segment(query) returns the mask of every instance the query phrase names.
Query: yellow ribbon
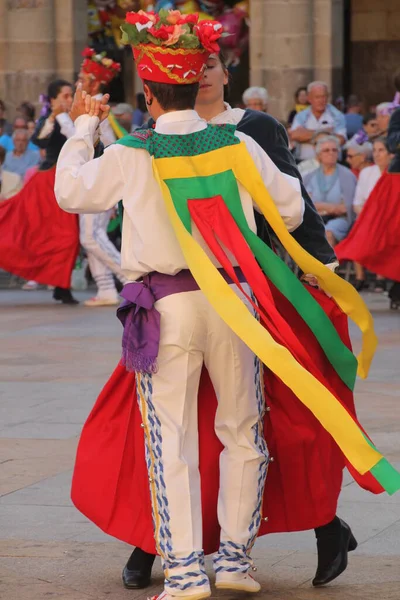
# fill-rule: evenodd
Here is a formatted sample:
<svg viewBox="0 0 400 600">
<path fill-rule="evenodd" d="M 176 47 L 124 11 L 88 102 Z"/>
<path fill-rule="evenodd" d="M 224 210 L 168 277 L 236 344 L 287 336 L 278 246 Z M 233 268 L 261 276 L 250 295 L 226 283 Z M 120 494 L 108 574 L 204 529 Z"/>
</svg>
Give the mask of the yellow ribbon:
<svg viewBox="0 0 400 600">
<path fill-rule="evenodd" d="M 218 165 L 218 172 L 223 171 L 226 165 L 232 165 L 234 153 L 238 146 L 215 151 L 196 157 L 153 159 L 154 174 L 160 185 L 168 214 L 172 225 L 188 266 L 199 286 L 215 310 L 227 324 L 262 361 L 275 374 L 294 392 L 299 399 L 315 416 L 335 440 L 346 457 L 359 473 L 364 474 L 369 471 L 382 459 L 382 455 L 369 445 L 360 429 L 346 410 L 329 390 L 295 360 L 289 350 L 277 343 L 263 326 L 256 320 L 233 290 L 225 281 L 201 247 L 185 228 L 176 211 L 169 189 L 164 180 L 174 178 L 205 176 L 215 174 L 215 165 Z M 244 178 L 244 184 L 271 223 L 282 241 L 289 235 L 275 206 L 269 206 L 272 200 L 251 160 L 246 160 L 246 147 L 244 153 L 240 151 L 236 162 L 235 173 L 242 183 L 243 171 L 237 164 L 239 160 L 245 160 L 244 169 L 248 173 Z M 299 253 L 299 266 L 307 272 L 322 273 L 321 282 L 324 288 L 334 289 L 340 297 L 343 293 L 339 278 L 313 258 L 310 264 L 306 251 Z M 315 263 L 322 268 L 315 270 L 307 267 Z M 297 250 L 298 244 L 294 241 L 293 249 Z M 261 191 L 265 199 L 259 197 Z M 346 299 L 350 309 L 350 299 Z"/>
<path fill-rule="evenodd" d="M 156 160 L 158 170 L 162 180 L 168 179 L 205 176 L 213 175 L 217 172 L 232 170 L 235 176 L 249 193 L 292 258 L 305 273 L 311 273 L 317 277 L 320 287 L 334 298 L 340 307 L 357 325 L 362 333 L 362 349 L 358 357 L 358 375 L 363 378 L 367 376 L 377 345 L 377 340 L 374 330 L 372 317 L 366 305 L 353 286 L 337 275 L 303 249 L 287 230 L 275 204 L 262 179 L 246 147 L 245 142 L 237 145 L 223 148 L 182 160 L 178 158 L 164 158 Z"/>
</svg>

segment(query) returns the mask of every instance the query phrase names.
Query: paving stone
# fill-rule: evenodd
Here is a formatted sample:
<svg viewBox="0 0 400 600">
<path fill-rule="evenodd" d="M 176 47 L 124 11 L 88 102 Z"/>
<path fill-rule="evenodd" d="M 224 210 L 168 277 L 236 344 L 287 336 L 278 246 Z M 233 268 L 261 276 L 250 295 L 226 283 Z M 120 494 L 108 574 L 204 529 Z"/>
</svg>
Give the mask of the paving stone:
<svg viewBox="0 0 400 600">
<path fill-rule="evenodd" d="M 71 475 L 79 431 L 99 392 L 119 359 L 121 331 L 113 310 L 56 306 L 47 290 L 30 294 L 18 291 L 0 292 L 0 598 L 6 600 L 109 600 L 146 599 L 162 589 L 162 573 L 159 559 L 155 564 L 153 585 L 147 590 L 125 591 L 121 583 L 121 570 L 131 552 L 130 547 L 105 535 L 72 506 L 69 496 Z M 252 555 L 264 590 L 257 597 L 269 600 L 326 600 L 400 600 L 400 496 L 374 496 L 360 489 L 345 470 L 338 514 L 349 522 L 359 542 L 359 549 L 350 555 L 348 570 L 327 588 L 316 590 L 310 585 L 316 566 L 316 547 L 314 531 L 265 536 L 256 542 Z M 387 298 L 368 293 L 365 297 L 372 309 L 380 344 L 368 381 L 357 380 L 356 401 L 360 419 L 378 446 L 400 468 L 400 422 L 397 417 L 400 398 L 400 312 L 389 311 Z M 212 598 L 234 599 L 241 596 L 213 590 Z M 351 324 L 355 349 L 360 347 L 360 335 Z M 207 571 L 213 580 L 211 560 L 206 559 Z M 77 294 L 82 301 L 90 292 Z"/>
</svg>

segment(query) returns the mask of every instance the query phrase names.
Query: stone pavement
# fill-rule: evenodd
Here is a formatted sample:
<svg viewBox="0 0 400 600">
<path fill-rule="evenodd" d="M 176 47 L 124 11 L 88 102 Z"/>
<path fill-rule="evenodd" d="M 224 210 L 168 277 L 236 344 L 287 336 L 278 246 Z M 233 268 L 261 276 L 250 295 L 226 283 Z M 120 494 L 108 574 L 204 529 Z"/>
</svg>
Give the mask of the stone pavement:
<svg viewBox="0 0 400 600">
<path fill-rule="evenodd" d="M 130 547 L 104 535 L 72 506 L 69 497 L 71 472 L 77 440 L 81 427 L 98 393 L 118 360 L 121 331 L 112 309 L 58 306 L 53 303 L 49 292 L 0 291 L 0 599 L 5 600 L 104 600 L 126 600 L 151 596 L 160 589 L 161 575 L 159 563 L 155 571 L 154 585 L 150 590 L 135 592 L 123 590 L 120 579 L 121 569 L 130 553 Z M 258 540 L 253 553 L 264 592 L 259 597 L 274 600 L 356 600 L 400 600 L 400 494 L 394 497 L 372 496 L 362 491 L 346 475 L 339 514 L 349 521 L 360 544 L 358 550 L 350 556 L 350 565 L 345 574 L 327 588 L 314 590 L 310 585 L 316 566 L 315 543 L 312 532 L 268 536 Z M 400 468 L 400 312 L 389 312 L 387 298 L 366 295 L 375 316 L 380 345 L 369 380 L 357 382 L 357 404 L 361 420 L 381 450 Z M 217 596 L 232 598 L 233 594 L 220 592 Z"/>
</svg>

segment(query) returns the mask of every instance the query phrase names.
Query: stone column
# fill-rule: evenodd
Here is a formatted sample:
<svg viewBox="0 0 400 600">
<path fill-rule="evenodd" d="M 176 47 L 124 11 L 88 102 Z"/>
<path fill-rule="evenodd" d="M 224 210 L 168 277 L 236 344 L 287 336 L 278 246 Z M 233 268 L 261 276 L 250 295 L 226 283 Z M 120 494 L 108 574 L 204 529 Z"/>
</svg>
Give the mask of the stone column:
<svg viewBox="0 0 400 600">
<path fill-rule="evenodd" d="M 270 97 L 269 112 L 276 117 L 285 119 L 294 102 L 293 95 L 297 87 L 309 83 L 313 74 L 313 33 L 312 0 L 251 0 L 251 6 L 250 77 L 251 85 L 259 85 L 267 87 Z"/>
<path fill-rule="evenodd" d="M 5 19 L 1 18 L 0 21 L 6 23 L 6 42 L 4 88 L 3 93 L 8 106 L 10 116 L 17 105 L 24 100 L 35 101 L 41 92 L 45 90 L 49 81 L 54 75 L 56 63 L 55 58 L 55 34 L 53 0 L 9 0 L 2 3 L 3 17 L 5 12 Z"/>
<path fill-rule="evenodd" d="M 0 0 L 0 98 L 4 100 L 5 84 L 5 74 L 7 63 L 7 40 L 6 42 L 7 26 L 6 0 Z"/>
<path fill-rule="evenodd" d="M 344 11 L 343 0 L 313 0 L 314 42 L 313 56 L 314 70 L 314 79 L 325 81 L 328 85 L 334 98 L 343 93 L 342 79 L 344 55 Z"/>
<path fill-rule="evenodd" d="M 55 39 L 56 73 L 58 77 L 74 82 L 82 60 L 81 53 L 83 49 L 87 44 L 88 39 L 87 28 L 87 0 L 54 0 L 55 10 Z"/>
</svg>

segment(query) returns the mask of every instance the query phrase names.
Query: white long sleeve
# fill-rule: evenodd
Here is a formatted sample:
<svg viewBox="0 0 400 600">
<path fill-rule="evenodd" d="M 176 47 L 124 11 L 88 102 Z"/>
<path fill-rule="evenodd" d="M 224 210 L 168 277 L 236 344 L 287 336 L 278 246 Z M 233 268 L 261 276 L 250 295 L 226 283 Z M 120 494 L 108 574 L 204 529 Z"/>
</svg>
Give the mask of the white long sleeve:
<svg viewBox="0 0 400 600">
<path fill-rule="evenodd" d="M 74 135 L 75 131 L 74 124 L 70 117 L 67 113 L 61 113 L 55 117 L 60 126 L 61 132 L 64 136 L 68 139 Z M 40 139 L 46 139 L 51 135 L 54 130 L 55 121 L 49 117 L 46 120 L 40 132 L 37 137 Z"/>
<path fill-rule="evenodd" d="M 302 196 L 300 182 L 297 178 L 282 173 L 276 166 L 258 143 L 249 136 L 241 132 L 236 132 L 236 136 L 243 140 L 259 171 L 263 180 L 265 186 L 268 190 L 287 228 L 290 232 L 296 229 L 303 222 L 304 206 L 304 200 Z M 254 209 L 259 210 L 256 204 Z"/>
<path fill-rule="evenodd" d="M 65 211 L 75 213 L 96 213 L 105 211 L 115 206 L 123 196 L 124 184 L 124 178 L 118 158 L 120 147 L 114 146 L 106 150 L 102 157 L 92 160 L 94 155 L 94 141 L 99 122 L 98 118 L 84 115 L 75 120 L 75 134 L 63 145 L 57 164 L 55 186 L 55 194 L 58 203 Z"/>
</svg>

